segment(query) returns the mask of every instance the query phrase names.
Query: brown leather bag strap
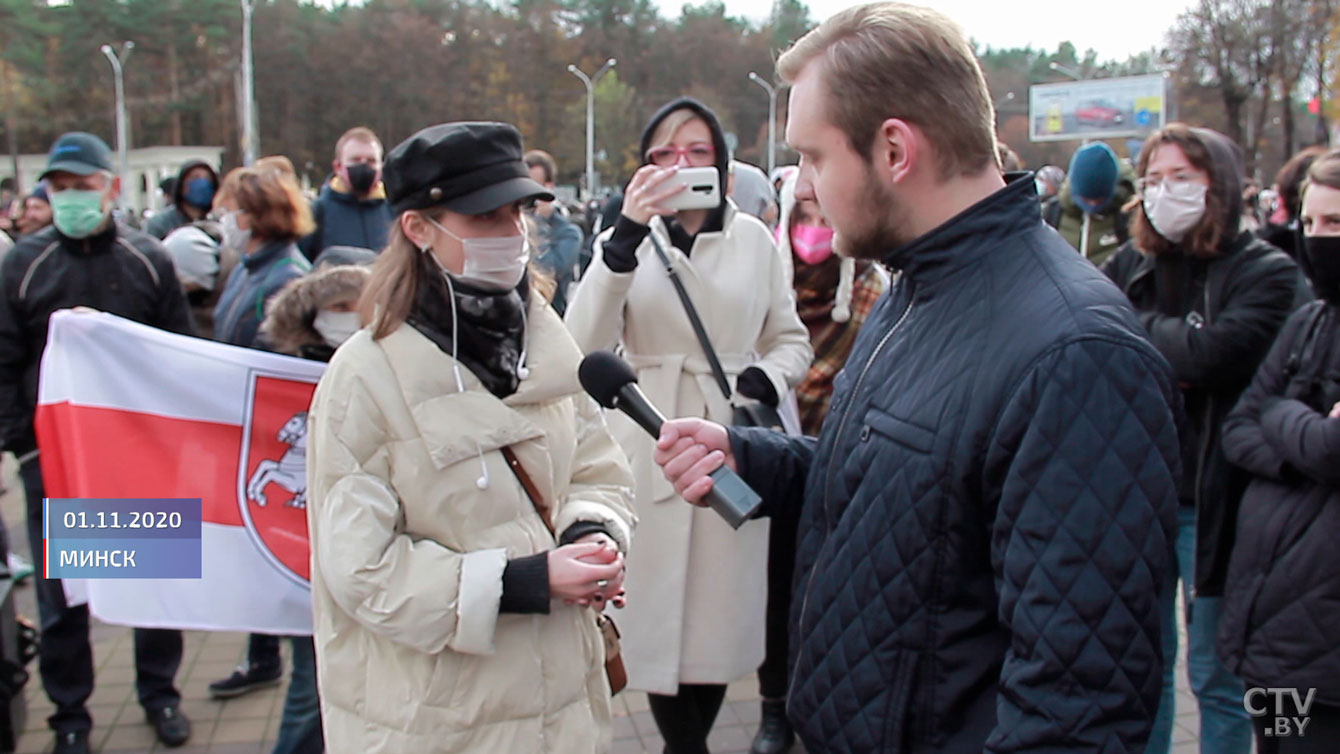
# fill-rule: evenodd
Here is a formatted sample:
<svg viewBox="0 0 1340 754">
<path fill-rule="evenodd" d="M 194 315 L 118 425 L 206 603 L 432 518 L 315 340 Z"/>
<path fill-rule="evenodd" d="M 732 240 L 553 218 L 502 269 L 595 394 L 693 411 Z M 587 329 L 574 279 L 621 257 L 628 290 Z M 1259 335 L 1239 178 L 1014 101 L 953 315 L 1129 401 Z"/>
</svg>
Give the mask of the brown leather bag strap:
<svg viewBox="0 0 1340 754">
<path fill-rule="evenodd" d="M 503 447 L 501 451 L 509 467 L 517 478 L 537 512 L 551 534 L 556 534 L 551 515 L 551 509 L 541 501 L 542 497 L 536 485 L 510 447 Z"/>
</svg>

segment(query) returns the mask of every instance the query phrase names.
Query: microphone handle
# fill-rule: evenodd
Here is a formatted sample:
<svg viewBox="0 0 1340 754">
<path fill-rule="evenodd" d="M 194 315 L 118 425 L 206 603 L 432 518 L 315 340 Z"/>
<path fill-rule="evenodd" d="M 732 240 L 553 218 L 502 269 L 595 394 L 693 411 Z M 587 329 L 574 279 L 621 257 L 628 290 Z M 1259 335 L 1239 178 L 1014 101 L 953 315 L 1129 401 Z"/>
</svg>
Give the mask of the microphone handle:
<svg viewBox="0 0 1340 754">
<path fill-rule="evenodd" d="M 714 484 L 712 489 L 705 498 L 706 503 L 735 529 L 754 516 L 761 504 L 761 497 L 736 473 L 724 465 L 710 474 Z M 636 383 L 629 383 L 620 389 L 615 397 L 614 406 L 642 427 L 654 438 L 659 437 L 661 426 L 666 420 L 663 414 L 649 401 Z"/>
<path fill-rule="evenodd" d="M 630 383 L 619 390 L 615 399 L 615 407 L 633 420 L 654 438 L 659 437 L 662 424 L 666 421 L 666 417 L 649 401 L 636 383 Z"/>
</svg>

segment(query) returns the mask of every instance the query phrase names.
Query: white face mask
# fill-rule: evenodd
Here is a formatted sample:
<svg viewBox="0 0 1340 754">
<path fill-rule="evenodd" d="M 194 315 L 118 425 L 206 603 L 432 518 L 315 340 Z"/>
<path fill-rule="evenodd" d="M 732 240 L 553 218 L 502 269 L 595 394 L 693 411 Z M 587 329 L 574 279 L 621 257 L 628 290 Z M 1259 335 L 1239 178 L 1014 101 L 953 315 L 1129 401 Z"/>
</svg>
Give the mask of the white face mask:
<svg viewBox="0 0 1340 754">
<path fill-rule="evenodd" d="M 321 309 L 317 314 L 312 325 L 330 347 L 338 347 L 356 333 L 362 326 L 357 312 L 339 312 L 327 309 Z"/>
<path fill-rule="evenodd" d="M 249 229 L 244 230 L 239 228 L 237 221 L 240 210 L 225 213 L 220 221 L 222 236 L 222 246 L 240 252 L 245 252 L 253 231 Z"/>
<path fill-rule="evenodd" d="M 430 218 L 424 217 L 427 221 L 443 232 L 462 243 L 464 252 L 463 271 L 459 274 L 451 273 L 458 281 L 487 290 L 506 291 L 516 288 L 523 278 L 530 256 L 529 240 L 518 225 L 519 235 L 482 238 L 461 238 Z"/>
<path fill-rule="evenodd" d="M 1208 186 L 1190 181 L 1164 182 L 1156 186 L 1149 186 L 1144 189 L 1143 205 L 1146 215 L 1156 231 L 1166 239 L 1174 243 L 1180 243 L 1187 233 L 1198 224 L 1205 212 Z"/>
</svg>

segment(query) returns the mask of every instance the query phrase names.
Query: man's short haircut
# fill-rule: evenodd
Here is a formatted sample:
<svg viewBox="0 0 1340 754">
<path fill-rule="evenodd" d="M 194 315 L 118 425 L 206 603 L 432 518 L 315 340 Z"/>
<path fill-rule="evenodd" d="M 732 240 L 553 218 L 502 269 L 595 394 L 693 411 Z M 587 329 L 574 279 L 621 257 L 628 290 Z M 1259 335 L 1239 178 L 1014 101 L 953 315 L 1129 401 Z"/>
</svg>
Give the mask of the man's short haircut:
<svg viewBox="0 0 1340 754">
<path fill-rule="evenodd" d="M 380 140 L 372 130 L 364 126 L 360 126 L 349 129 L 337 140 L 334 157 L 337 162 L 341 159 L 344 146 L 350 141 L 358 141 L 375 145 L 384 157 L 385 151 Z"/>
<path fill-rule="evenodd" d="M 524 155 L 523 159 L 525 164 L 528 169 L 538 166 L 543 169 L 545 183 L 556 183 L 557 166 L 554 158 L 548 153 L 542 150 L 531 150 Z"/>
<path fill-rule="evenodd" d="M 917 126 L 933 147 L 942 178 L 975 174 L 997 164 L 994 109 L 985 79 L 969 41 L 959 26 L 937 10 L 896 2 L 882 2 L 853 7 L 835 14 L 795 43 L 777 62 L 778 75 L 791 84 L 811 61 L 820 59 L 827 96 L 828 120 L 844 133 L 852 149 L 863 155 L 869 153 L 884 120 L 899 119 Z"/>
</svg>

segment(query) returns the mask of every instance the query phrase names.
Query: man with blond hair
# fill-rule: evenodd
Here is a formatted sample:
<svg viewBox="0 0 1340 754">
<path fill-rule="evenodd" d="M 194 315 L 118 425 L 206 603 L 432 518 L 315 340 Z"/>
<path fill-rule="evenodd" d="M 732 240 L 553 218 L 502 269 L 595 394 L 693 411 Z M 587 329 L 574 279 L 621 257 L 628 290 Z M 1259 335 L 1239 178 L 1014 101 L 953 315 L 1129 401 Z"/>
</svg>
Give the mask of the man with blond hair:
<svg viewBox="0 0 1340 754">
<path fill-rule="evenodd" d="M 902 274 L 867 320 L 841 375 L 819 438 L 801 438 L 690 419 L 666 423 L 656 457 L 682 497 L 699 502 L 713 485 L 707 473 L 727 463 L 763 496 L 766 513 L 800 511 L 792 619 L 792 678 L 787 711 L 808 751 L 831 752 L 1133 752 L 1143 750 L 1158 706 L 1161 674 L 1159 595 L 1169 580 L 1180 468 L 1175 415 L 1177 389 L 1169 365 L 1149 343 L 1125 296 L 1042 222 L 1031 175 L 1005 182 L 998 164 L 991 99 L 971 47 L 961 29 L 935 10 L 897 3 L 879 3 L 844 10 L 799 41 L 778 62 L 780 77 L 791 85 L 787 141 L 802 156 L 797 198 L 817 200 L 835 232 L 840 254 L 881 261 Z"/>
<path fill-rule="evenodd" d="M 345 132 L 336 143 L 332 174 L 311 207 L 316 230 L 300 242 L 299 246 L 308 260 L 314 260 L 327 248 L 337 246 L 363 248 L 378 252 L 386 245 L 392 215 L 382 181 L 383 147 L 375 133 L 366 127 L 355 127 Z"/>
</svg>

